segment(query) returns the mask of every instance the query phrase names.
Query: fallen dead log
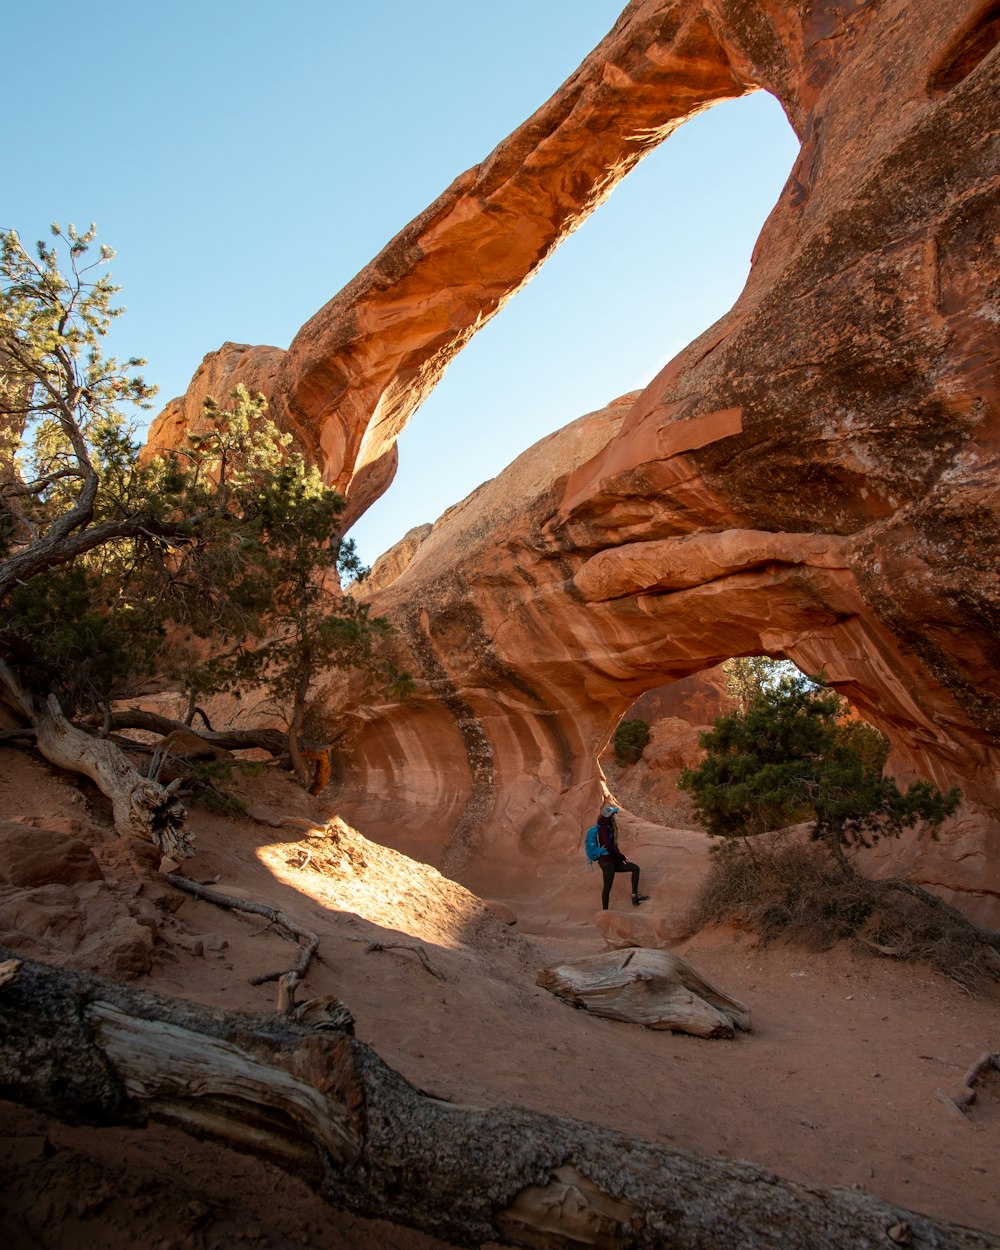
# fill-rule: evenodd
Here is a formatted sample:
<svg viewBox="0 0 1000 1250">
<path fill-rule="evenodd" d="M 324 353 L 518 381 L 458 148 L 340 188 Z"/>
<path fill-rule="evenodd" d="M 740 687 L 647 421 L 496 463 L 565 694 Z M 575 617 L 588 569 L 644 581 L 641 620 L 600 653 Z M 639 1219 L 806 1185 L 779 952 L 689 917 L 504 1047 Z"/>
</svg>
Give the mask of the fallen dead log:
<svg viewBox="0 0 1000 1250">
<path fill-rule="evenodd" d="M 304 1029 L 288 1018 L 243 1018 L 24 960 L 0 991 L 0 1096 L 58 1117 L 98 1125 L 141 1125 L 156 1120 L 270 1160 L 307 1180 L 328 1202 L 363 1215 L 388 1219 L 465 1246 L 490 1241 L 506 1245 L 572 1250 L 585 1246 L 683 1250 L 778 1250 L 790 1244 L 823 1246 L 825 1250 L 870 1250 L 896 1242 L 924 1250 L 1000 1250 L 1000 1238 L 927 1219 L 858 1191 L 824 1191 L 788 1182 L 750 1164 L 694 1157 L 563 1118 L 510 1108 L 475 1109 L 423 1095 L 385 1065 L 370 1048 L 342 1033 Z"/>
<path fill-rule="evenodd" d="M 749 1008 L 703 979 L 690 964 L 666 951 L 644 948 L 626 948 L 560 962 L 540 969 L 535 982 L 550 992 L 599 1016 L 644 1025 L 649 1028 L 687 1033 L 707 1038 L 732 1038 L 735 1030 L 750 1031 L 751 1019 Z"/>
</svg>

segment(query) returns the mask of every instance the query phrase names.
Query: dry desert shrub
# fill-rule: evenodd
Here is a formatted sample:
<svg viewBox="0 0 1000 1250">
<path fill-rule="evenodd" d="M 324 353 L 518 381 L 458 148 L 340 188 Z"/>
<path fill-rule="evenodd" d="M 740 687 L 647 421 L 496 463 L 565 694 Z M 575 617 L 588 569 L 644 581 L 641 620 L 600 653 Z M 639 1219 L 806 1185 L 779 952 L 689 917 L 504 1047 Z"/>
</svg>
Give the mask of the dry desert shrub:
<svg viewBox="0 0 1000 1250">
<path fill-rule="evenodd" d="M 762 945 L 780 938 L 815 949 L 828 949 L 841 940 L 881 956 L 924 962 L 969 990 L 997 973 L 997 955 L 968 927 L 918 898 L 898 893 L 852 870 L 846 874 L 822 845 L 813 843 L 799 831 L 786 831 L 752 838 L 727 840 L 713 848 L 711 868 L 693 906 L 692 926 L 697 929 L 715 923 L 729 923 L 756 934 Z"/>
</svg>

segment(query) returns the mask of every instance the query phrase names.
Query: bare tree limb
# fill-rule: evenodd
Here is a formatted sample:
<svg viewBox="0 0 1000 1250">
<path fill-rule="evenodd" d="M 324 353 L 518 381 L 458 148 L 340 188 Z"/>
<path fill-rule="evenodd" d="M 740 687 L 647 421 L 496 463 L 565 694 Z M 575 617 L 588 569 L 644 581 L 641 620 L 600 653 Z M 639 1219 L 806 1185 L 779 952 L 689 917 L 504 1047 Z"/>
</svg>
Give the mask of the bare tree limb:
<svg viewBox="0 0 1000 1250">
<path fill-rule="evenodd" d="M 914 883 L 900 879 L 883 879 L 872 883 L 878 890 L 903 892 L 915 897 L 948 916 L 962 927 L 973 934 L 979 941 L 995 950 L 1000 951 L 1000 932 L 983 929 L 958 910 L 933 893 Z"/>
<path fill-rule="evenodd" d="M 140 729 L 165 735 L 178 732 L 196 736 L 207 744 L 224 750 L 263 749 L 275 756 L 287 755 L 289 751 L 289 740 L 286 731 L 268 728 L 216 731 L 209 729 L 197 729 L 183 721 L 164 716 L 144 709 L 134 708 L 112 712 L 110 729 Z M 312 751 L 326 751 L 329 745 L 311 739 L 302 739 L 303 748 Z"/>
<path fill-rule="evenodd" d="M 991 1068 L 1000 1069 L 1000 1053 L 992 1052 L 985 1052 L 969 1069 L 965 1075 L 963 1083 L 971 1089 L 984 1072 Z"/>
<path fill-rule="evenodd" d="M 935 1090 L 935 1096 L 947 1106 L 963 1115 L 967 1113 L 976 1101 L 977 1095 L 974 1085 L 989 1068 L 1000 1070 L 1000 1054 L 986 1051 L 969 1069 L 964 1076 L 962 1084 L 957 1093 L 951 1096 L 939 1088 Z"/>
<path fill-rule="evenodd" d="M 292 935 L 292 942 L 301 937 L 306 941 L 296 963 L 291 969 L 265 974 L 250 979 L 250 983 L 256 985 L 279 980 L 278 1014 L 286 1014 L 294 1001 L 295 989 L 304 977 L 319 945 L 318 935 L 306 929 L 285 913 L 264 903 L 240 899 L 205 886 L 193 880 L 176 874 L 168 873 L 165 877 L 173 886 L 195 897 L 221 907 L 265 916 L 270 922 Z"/>
<path fill-rule="evenodd" d="M 21 685 L 12 669 L 0 659 L 0 686 L 34 728 L 37 749 L 46 759 L 60 767 L 88 776 L 112 802 L 114 824 L 118 832 L 152 842 L 165 855 L 179 861 L 193 854 L 193 835 L 187 827 L 185 808 L 171 791 L 141 775 L 122 751 L 111 740 L 96 738 L 71 724 L 63 714 L 55 697 L 50 694 L 42 706 Z"/>
</svg>

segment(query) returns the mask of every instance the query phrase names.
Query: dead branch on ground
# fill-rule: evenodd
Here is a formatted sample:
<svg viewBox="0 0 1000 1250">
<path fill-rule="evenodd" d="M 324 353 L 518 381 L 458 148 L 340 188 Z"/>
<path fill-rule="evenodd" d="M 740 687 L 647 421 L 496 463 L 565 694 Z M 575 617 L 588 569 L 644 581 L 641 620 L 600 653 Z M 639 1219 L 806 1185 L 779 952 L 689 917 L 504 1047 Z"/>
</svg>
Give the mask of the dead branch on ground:
<svg viewBox="0 0 1000 1250">
<path fill-rule="evenodd" d="M 267 904 L 238 898 L 207 887 L 191 879 L 168 872 L 166 879 L 175 887 L 195 897 L 226 909 L 236 910 L 264 916 L 277 928 L 286 932 L 293 943 L 300 937 L 305 940 L 305 946 L 300 949 L 300 956 L 293 968 L 250 978 L 250 984 L 258 985 L 273 981 L 279 982 L 277 1013 L 286 1016 L 293 1006 L 296 988 L 305 976 L 312 958 L 318 949 L 319 937 L 283 912 Z"/>
<path fill-rule="evenodd" d="M 21 683 L 12 669 L 0 660 L 0 685 L 6 698 L 31 724 L 35 732 L 37 751 L 57 767 L 89 777 L 112 803 L 114 825 L 119 833 L 151 842 L 165 855 L 179 862 L 194 853 L 193 834 L 187 827 L 185 809 L 171 788 L 162 786 L 142 776 L 123 752 L 111 740 L 95 737 L 74 725 L 65 717 L 55 696 L 50 694 L 43 702 L 35 698 Z"/>
<path fill-rule="evenodd" d="M 935 1096 L 946 1105 L 964 1115 L 968 1112 L 977 1099 L 977 1092 L 974 1087 L 985 1072 L 992 1068 L 1000 1070 L 1000 1054 L 993 1052 L 985 1052 L 967 1071 L 958 1092 L 954 1095 L 949 1095 L 939 1088 L 935 1090 Z"/>
<path fill-rule="evenodd" d="M 917 898 L 933 908 L 945 914 L 964 929 L 974 935 L 980 942 L 996 951 L 1000 951 L 1000 932 L 984 929 L 977 925 L 960 911 L 929 891 L 914 883 L 900 879 L 886 879 L 872 882 L 878 890 L 888 892 L 895 891 L 905 893 Z"/>
<path fill-rule="evenodd" d="M 402 941 L 371 941 L 366 945 L 365 954 L 395 949 L 405 950 L 416 954 L 427 971 L 439 980 L 446 981 L 447 979 L 441 972 L 432 965 L 423 947 L 419 944 Z M 351 938 L 351 940 L 364 940 Z"/>
</svg>

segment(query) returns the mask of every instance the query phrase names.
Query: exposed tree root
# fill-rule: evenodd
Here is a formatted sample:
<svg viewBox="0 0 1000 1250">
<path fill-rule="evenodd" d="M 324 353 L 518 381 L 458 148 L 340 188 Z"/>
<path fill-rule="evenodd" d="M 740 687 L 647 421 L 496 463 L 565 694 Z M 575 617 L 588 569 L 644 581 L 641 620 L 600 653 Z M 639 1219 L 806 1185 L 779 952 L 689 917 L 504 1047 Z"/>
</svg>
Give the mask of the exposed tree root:
<svg viewBox="0 0 1000 1250">
<path fill-rule="evenodd" d="M 265 1158 L 301 1177 L 333 1205 L 416 1228 L 463 1246 L 488 1242 L 553 1250 L 580 1250 L 581 1246 L 636 1250 L 706 1250 L 782 1250 L 789 1245 L 821 1246 L 826 1250 L 866 1250 L 895 1243 L 921 1250 L 1000 1250 L 1000 1239 L 903 1210 L 857 1190 L 824 1191 L 789 1182 L 747 1163 L 694 1157 L 564 1118 L 510 1108 L 478 1109 L 423 1095 L 385 1065 L 370 1048 L 341 1032 L 308 1029 L 287 1018 L 250 1019 L 24 960 L 0 992 L 0 1096 L 68 1120 L 93 1124 L 141 1126 L 155 1120 Z"/>
<path fill-rule="evenodd" d="M 427 971 L 436 978 L 443 981 L 447 979 L 441 972 L 432 965 L 423 947 L 418 944 L 404 941 L 371 941 L 366 945 L 365 954 L 393 949 L 401 949 L 416 954 Z"/>
</svg>

